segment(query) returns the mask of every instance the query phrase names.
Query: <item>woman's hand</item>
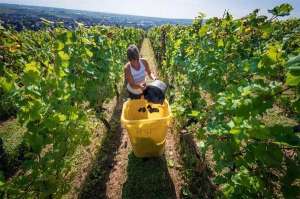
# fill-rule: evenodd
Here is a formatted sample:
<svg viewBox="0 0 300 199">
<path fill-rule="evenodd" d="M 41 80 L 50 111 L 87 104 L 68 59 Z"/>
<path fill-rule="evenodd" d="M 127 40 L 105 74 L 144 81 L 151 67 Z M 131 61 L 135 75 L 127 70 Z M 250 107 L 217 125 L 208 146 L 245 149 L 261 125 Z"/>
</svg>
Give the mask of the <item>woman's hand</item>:
<svg viewBox="0 0 300 199">
<path fill-rule="evenodd" d="M 141 59 L 144 64 L 146 70 L 149 77 L 153 80 L 157 80 L 158 79 L 154 73 L 152 73 L 154 72 L 150 70 L 150 67 L 148 63 L 145 59 Z"/>
<path fill-rule="evenodd" d="M 157 80 L 158 79 L 156 75 L 153 73 L 152 74 L 151 72 L 150 77 L 152 80 Z"/>
<path fill-rule="evenodd" d="M 137 85 L 143 90 L 147 89 L 146 88 L 146 83 L 144 82 Z"/>
</svg>

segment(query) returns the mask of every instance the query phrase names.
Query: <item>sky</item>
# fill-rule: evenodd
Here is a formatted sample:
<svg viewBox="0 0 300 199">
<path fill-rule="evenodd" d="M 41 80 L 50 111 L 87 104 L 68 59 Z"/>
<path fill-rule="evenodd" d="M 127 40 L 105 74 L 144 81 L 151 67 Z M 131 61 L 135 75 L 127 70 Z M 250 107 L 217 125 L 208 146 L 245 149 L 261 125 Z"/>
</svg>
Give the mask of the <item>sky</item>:
<svg viewBox="0 0 300 199">
<path fill-rule="evenodd" d="M 192 19 L 196 17 L 199 12 L 205 13 L 207 17 L 211 17 L 215 16 L 220 17 L 223 15 L 225 9 L 229 10 L 234 17 L 241 17 L 246 15 L 256 8 L 260 8 L 262 14 L 267 14 L 267 10 L 283 3 L 290 3 L 294 8 L 290 16 L 300 17 L 300 0 L 0 0 L 0 3 L 10 3 L 28 5 L 32 5 L 54 7 L 73 9 L 94 11 L 115 13 L 136 15 L 169 18 L 188 18 Z"/>
</svg>

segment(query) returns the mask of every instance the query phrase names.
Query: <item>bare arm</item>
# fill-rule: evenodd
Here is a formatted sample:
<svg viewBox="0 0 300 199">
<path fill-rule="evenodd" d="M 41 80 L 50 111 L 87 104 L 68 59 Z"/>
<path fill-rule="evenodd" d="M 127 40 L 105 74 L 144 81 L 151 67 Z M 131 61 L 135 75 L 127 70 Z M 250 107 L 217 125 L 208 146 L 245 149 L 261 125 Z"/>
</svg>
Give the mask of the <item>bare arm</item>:
<svg viewBox="0 0 300 199">
<path fill-rule="evenodd" d="M 156 76 L 151 70 L 148 63 L 145 59 L 142 59 L 142 61 L 145 67 L 146 71 L 148 75 L 152 80 L 156 80 L 157 79 Z"/>
<path fill-rule="evenodd" d="M 130 71 L 130 69 L 128 65 L 127 65 L 124 67 L 125 77 L 126 80 L 132 88 L 137 89 L 144 89 L 144 86 L 140 85 L 141 84 L 136 84 L 133 79 L 132 75 Z"/>
</svg>

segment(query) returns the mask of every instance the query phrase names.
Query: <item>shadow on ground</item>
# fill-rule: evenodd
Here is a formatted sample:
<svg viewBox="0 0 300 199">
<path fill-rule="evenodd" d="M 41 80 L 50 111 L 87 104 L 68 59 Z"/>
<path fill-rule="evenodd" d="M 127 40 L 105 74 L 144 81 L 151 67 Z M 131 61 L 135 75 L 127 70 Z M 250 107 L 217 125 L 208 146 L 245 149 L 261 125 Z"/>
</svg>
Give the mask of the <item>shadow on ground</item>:
<svg viewBox="0 0 300 199">
<path fill-rule="evenodd" d="M 108 181 L 109 175 L 116 162 L 114 158 L 121 143 L 122 130 L 120 122 L 120 118 L 122 109 L 122 97 L 120 97 L 115 108 L 114 107 L 113 114 L 111 119 L 108 123 L 111 128 L 105 135 L 103 139 L 98 152 L 97 153 L 95 161 L 93 163 L 91 170 L 87 176 L 85 181 L 82 186 L 79 194 L 79 198 L 85 199 L 102 198 L 106 198 L 106 182 Z M 120 95 L 122 96 L 125 94 L 123 93 Z"/>
<path fill-rule="evenodd" d="M 213 184 L 211 179 L 213 174 L 211 170 L 207 167 L 205 161 L 202 159 L 192 135 L 187 133 L 188 134 L 181 134 L 180 136 L 181 154 L 183 158 L 184 165 L 186 178 L 186 186 L 183 187 L 180 198 L 190 199 L 198 198 L 209 199 L 216 198 L 217 194 L 217 187 Z"/>
<path fill-rule="evenodd" d="M 176 198 L 175 188 L 168 171 L 165 156 L 154 158 L 150 158 L 144 159 L 135 157 L 132 151 L 128 156 L 127 179 L 123 186 L 122 195 L 122 199 L 133 199 L 137 198 L 150 199 L 163 199 Z"/>
</svg>

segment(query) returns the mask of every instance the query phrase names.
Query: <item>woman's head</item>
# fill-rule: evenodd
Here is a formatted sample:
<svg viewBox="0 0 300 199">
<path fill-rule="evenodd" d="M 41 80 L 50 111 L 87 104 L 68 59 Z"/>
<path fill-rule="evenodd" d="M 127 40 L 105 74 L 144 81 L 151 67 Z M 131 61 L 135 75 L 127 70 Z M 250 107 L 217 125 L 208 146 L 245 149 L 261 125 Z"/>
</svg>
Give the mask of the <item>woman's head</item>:
<svg viewBox="0 0 300 199">
<path fill-rule="evenodd" d="M 139 59 L 139 51 L 136 45 L 130 45 L 127 50 L 127 57 L 129 61 L 139 60 L 137 59 Z"/>
</svg>

